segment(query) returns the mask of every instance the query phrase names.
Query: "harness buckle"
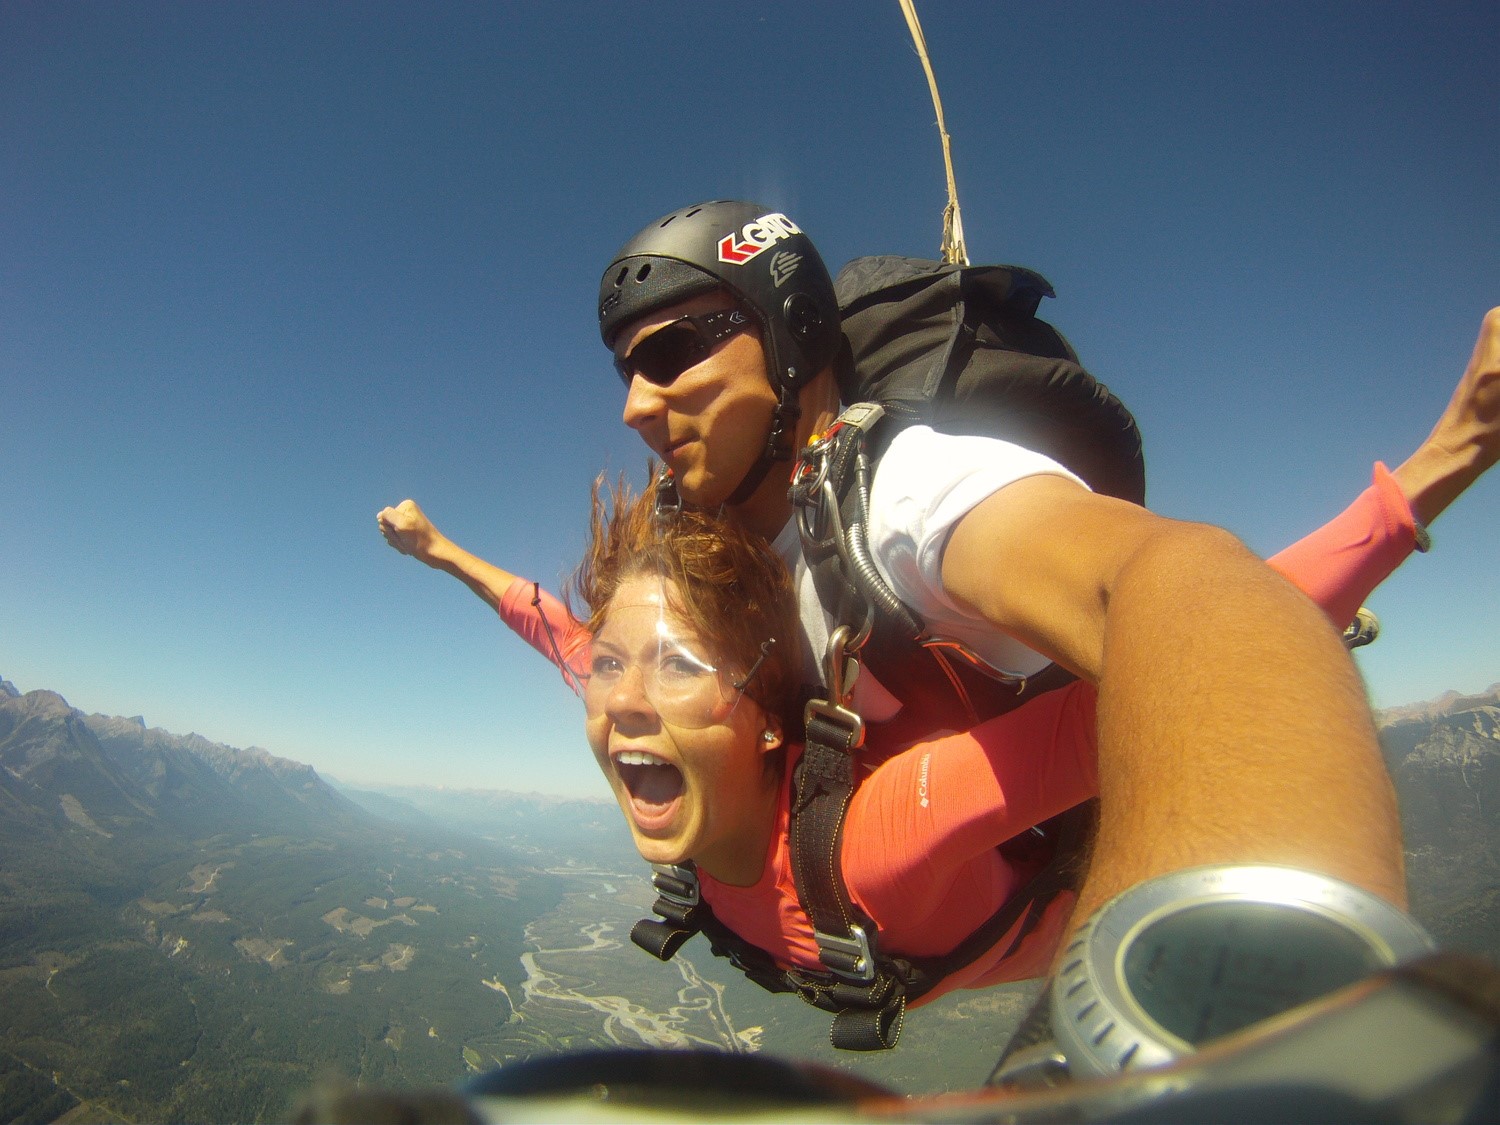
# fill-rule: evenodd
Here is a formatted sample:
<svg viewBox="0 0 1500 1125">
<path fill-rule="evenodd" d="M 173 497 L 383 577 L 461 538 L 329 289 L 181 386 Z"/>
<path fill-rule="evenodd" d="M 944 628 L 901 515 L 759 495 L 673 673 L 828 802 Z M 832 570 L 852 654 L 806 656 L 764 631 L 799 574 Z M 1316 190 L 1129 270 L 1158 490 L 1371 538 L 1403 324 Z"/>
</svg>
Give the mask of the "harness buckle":
<svg viewBox="0 0 1500 1125">
<path fill-rule="evenodd" d="M 695 908 L 701 900 L 699 883 L 693 868 L 680 865 L 664 864 L 653 864 L 652 885 L 662 898 L 687 909 Z"/>
<path fill-rule="evenodd" d="M 866 984 L 876 978 L 876 961 L 871 948 L 870 939 L 862 926 L 853 923 L 849 926 L 850 936 L 846 938 L 815 931 L 813 935 L 818 946 L 820 959 L 831 972 L 840 977 Z"/>
<path fill-rule="evenodd" d="M 825 675 L 828 699 L 809 699 L 804 710 L 804 724 L 810 726 L 814 718 L 821 718 L 845 733 L 845 748 L 852 751 L 863 744 L 865 732 L 864 722 L 861 716 L 847 706 L 860 665 L 851 654 L 851 648 L 857 649 L 868 636 L 868 627 L 855 637 L 850 626 L 838 626 L 830 637 L 825 656 Z"/>
<path fill-rule="evenodd" d="M 825 678 L 828 688 L 829 703 L 840 710 L 844 710 L 849 702 L 860 667 L 857 658 L 853 654 L 867 641 L 870 631 L 869 627 L 863 628 L 857 635 L 849 625 L 840 625 L 833 632 L 829 639 L 825 657 Z"/>
</svg>

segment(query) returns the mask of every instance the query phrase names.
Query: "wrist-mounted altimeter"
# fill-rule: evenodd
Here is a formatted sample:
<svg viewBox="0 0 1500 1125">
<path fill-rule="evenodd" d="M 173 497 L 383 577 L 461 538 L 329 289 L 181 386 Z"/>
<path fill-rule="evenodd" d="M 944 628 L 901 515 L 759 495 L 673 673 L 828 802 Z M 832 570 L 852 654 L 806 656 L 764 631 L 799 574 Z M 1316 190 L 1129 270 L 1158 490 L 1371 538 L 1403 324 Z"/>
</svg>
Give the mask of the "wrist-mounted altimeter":
<svg viewBox="0 0 1500 1125">
<path fill-rule="evenodd" d="M 1181 871 L 1140 884 L 1109 901 L 1080 928 L 1064 954 L 1047 999 L 1051 1036 L 1040 1034 L 1002 1066 L 994 1081 L 1045 1082 L 1050 1078 L 1103 1076 L 1165 1064 L 1217 1039 L 1433 950 L 1432 940 L 1418 924 L 1394 906 L 1363 889 L 1323 875 L 1280 866 L 1218 866 Z"/>
</svg>

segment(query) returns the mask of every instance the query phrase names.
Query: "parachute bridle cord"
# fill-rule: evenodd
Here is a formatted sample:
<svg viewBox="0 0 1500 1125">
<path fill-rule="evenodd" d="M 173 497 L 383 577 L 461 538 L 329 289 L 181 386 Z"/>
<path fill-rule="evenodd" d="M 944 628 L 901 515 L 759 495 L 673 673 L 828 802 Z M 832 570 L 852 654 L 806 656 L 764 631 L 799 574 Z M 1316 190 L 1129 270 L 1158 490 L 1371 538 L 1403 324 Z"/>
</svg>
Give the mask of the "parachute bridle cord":
<svg viewBox="0 0 1500 1125">
<path fill-rule="evenodd" d="M 947 264 L 966 266 L 970 265 L 965 245 L 962 222 L 951 155 L 951 140 L 945 124 L 944 115 L 934 71 L 930 61 L 925 39 L 915 8 L 915 0 L 898 0 L 926 75 L 935 110 L 942 146 L 947 182 L 948 199 L 943 214 L 942 261 Z"/>
</svg>

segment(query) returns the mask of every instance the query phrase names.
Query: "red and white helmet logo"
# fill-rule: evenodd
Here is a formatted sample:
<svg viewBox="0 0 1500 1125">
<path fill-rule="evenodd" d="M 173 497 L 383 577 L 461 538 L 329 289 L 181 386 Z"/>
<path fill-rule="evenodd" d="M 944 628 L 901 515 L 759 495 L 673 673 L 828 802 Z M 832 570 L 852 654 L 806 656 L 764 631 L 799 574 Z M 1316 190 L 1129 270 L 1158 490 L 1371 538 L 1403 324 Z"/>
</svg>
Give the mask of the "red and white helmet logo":
<svg viewBox="0 0 1500 1125">
<path fill-rule="evenodd" d="M 740 232 L 726 235 L 718 242 L 718 257 L 721 262 L 734 265 L 744 265 L 768 248 L 785 239 L 803 232 L 783 213 L 770 213 L 746 224 Z"/>
</svg>

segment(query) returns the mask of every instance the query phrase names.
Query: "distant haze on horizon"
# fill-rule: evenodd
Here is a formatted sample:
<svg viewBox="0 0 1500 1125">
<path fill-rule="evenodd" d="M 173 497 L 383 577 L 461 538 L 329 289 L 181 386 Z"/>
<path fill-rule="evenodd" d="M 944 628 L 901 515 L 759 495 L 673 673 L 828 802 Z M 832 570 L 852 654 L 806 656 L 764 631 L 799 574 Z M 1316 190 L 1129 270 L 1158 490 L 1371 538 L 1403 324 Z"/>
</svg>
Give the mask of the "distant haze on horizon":
<svg viewBox="0 0 1500 1125">
<path fill-rule="evenodd" d="M 147 729 L 158 730 L 172 736 L 196 735 L 238 751 L 263 751 L 274 756 L 310 766 L 325 780 L 336 786 L 425 790 L 453 793 L 471 792 L 480 793 L 496 792 L 550 798 L 596 800 L 606 804 L 613 804 L 613 796 L 602 781 L 597 787 L 582 786 L 568 791 L 525 789 L 476 781 L 464 782 L 433 781 L 419 776 L 366 776 L 356 772 L 348 773 L 320 765 L 316 759 L 298 759 L 266 747 L 237 745 L 233 741 L 205 731 L 176 731 L 162 727 L 143 715 L 108 716 L 138 721 Z M 1451 695 L 1460 697 L 1494 695 L 1500 690 L 1500 680 L 1473 692 L 1451 690 L 1428 699 L 1412 700 L 1380 709 L 1389 721 L 1422 714 L 1430 710 L 1430 706 Z M 65 693 L 57 692 L 68 704 L 84 714 L 99 715 L 103 713 L 66 697 Z M 43 687 L 31 688 L 19 687 L 0 673 L 0 684 L 8 684 L 23 695 L 36 690 L 56 690 Z"/>
<path fill-rule="evenodd" d="M 620 422 L 621 390 L 595 332 L 593 305 L 600 270 L 624 239 L 652 218 L 693 200 L 737 195 L 787 212 L 815 238 L 832 268 L 861 253 L 937 254 L 944 181 L 932 107 L 897 4 L 499 3 L 0 4 L 0 446 L 7 523 L 0 539 L 0 671 L 21 690 L 54 689 L 76 707 L 306 762 L 339 778 L 604 796 L 572 696 L 552 669 L 508 633 L 465 588 L 386 549 L 373 524 L 377 509 L 411 495 L 464 547 L 556 590 L 581 552 L 589 485 L 600 469 L 642 480 L 646 449 Z M 1145 435 L 1152 507 L 1170 516 L 1219 522 L 1268 555 L 1332 516 L 1367 484 L 1376 457 L 1396 465 L 1431 428 L 1470 352 L 1481 314 L 1500 301 L 1500 146 L 1494 145 L 1500 6 L 1484 3 L 925 2 L 920 7 L 948 118 L 971 258 L 1038 269 L 1059 291 L 1042 311 L 1137 414 Z M 1434 526 L 1434 551 L 1409 561 L 1371 600 L 1384 636 L 1356 657 L 1379 707 L 1480 690 L 1500 678 L 1500 585 L 1494 574 L 1500 476 L 1491 473 Z"/>
</svg>

